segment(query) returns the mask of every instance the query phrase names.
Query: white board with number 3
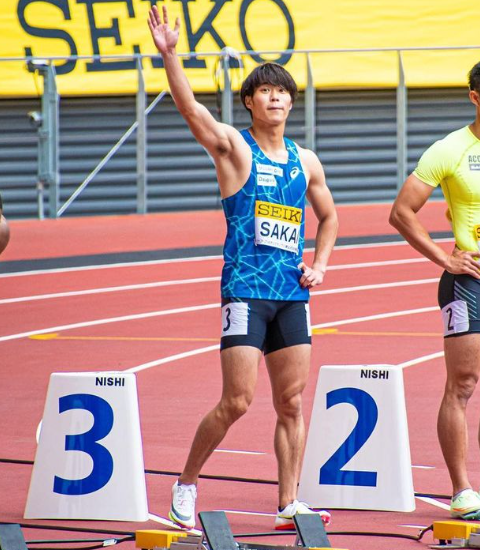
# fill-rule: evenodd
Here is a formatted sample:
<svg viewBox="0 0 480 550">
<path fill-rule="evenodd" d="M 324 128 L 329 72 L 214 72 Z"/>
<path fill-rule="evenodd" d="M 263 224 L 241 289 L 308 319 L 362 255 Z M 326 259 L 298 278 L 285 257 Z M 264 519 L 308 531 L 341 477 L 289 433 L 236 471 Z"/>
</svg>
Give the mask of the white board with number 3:
<svg viewBox="0 0 480 550">
<path fill-rule="evenodd" d="M 148 520 L 148 513 L 143 456 L 135 375 L 131 373 L 115 372 L 99 372 L 95 373 L 55 373 L 51 375 L 24 518 L 81 519 L 144 521 Z"/>
</svg>

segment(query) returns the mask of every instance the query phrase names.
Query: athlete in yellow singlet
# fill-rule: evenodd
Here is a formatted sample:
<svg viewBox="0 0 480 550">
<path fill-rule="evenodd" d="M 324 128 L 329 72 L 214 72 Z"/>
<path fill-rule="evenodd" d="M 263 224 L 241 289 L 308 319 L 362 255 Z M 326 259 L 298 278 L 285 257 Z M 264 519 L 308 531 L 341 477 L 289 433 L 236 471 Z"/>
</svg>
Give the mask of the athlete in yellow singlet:
<svg viewBox="0 0 480 550">
<path fill-rule="evenodd" d="M 466 126 L 448 135 L 443 139 L 434 143 L 422 156 L 417 167 L 413 173 L 418 179 L 432 187 L 436 187 L 440 184 L 448 206 L 449 218 L 451 222 L 455 238 L 456 245 L 461 251 L 478 250 L 478 239 L 476 226 L 480 226 L 480 139 L 475 135 L 470 127 Z"/>
<path fill-rule="evenodd" d="M 437 429 L 439 440 L 451 479 L 453 492 L 450 510 L 452 517 L 466 519 L 480 519 L 480 495 L 472 488 L 466 468 L 467 446 L 466 407 L 480 376 L 480 191 L 480 62 L 469 73 L 469 97 L 476 109 L 476 118 L 472 124 L 453 132 L 431 146 L 422 156 L 417 167 L 405 182 L 392 208 L 390 222 L 416 250 L 445 269 L 439 284 L 439 303 L 444 324 L 444 343 L 447 378 L 444 394 L 438 417 Z M 451 222 L 455 238 L 455 247 L 450 255 L 432 240 L 416 215 L 439 184 L 448 204 L 448 217 Z"/>
</svg>

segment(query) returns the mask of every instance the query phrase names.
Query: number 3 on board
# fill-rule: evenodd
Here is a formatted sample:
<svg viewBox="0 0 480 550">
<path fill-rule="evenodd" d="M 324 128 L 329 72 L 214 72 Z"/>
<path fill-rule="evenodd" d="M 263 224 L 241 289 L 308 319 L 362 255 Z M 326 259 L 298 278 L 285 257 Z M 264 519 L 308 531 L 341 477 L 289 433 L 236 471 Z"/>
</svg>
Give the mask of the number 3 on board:
<svg viewBox="0 0 480 550">
<path fill-rule="evenodd" d="M 372 434 L 378 419 L 378 409 L 375 401 L 369 393 L 357 388 L 341 388 L 327 393 L 327 409 L 339 404 L 348 403 L 356 408 L 358 415 L 357 422 L 349 436 L 320 469 L 319 483 L 326 485 L 342 485 L 372 487 L 377 486 L 377 472 L 348 470 L 341 470 L 362 447 Z"/>
<path fill-rule="evenodd" d="M 59 413 L 74 409 L 81 409 L 89 411 L 93 415 L 94 421 L 92 428 L 83 434 L 65 435 L 65 451 L 80 451 L 89 455 L 93 462 L 92 472 L 86 477 L 82 479 L 65 479 L 55 476 L 53 492 L 64 495 L 83 495 L 92 493 L 104 487 L 110 479 L 113 473 L 113 458 L 109 451 L 97 442 L 109 434 L 113 426 L 114 416 L 112 408 L 108 402 L 100 397 L 88 394 L 73 394 L 59 398 Z"/>
</svg>

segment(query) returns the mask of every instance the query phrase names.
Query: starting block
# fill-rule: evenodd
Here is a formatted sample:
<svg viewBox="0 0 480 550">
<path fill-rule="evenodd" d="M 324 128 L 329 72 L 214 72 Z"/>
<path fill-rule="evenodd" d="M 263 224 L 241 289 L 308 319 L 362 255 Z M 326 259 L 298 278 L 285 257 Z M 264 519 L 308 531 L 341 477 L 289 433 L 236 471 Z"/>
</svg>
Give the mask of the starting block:
<svg viewBox="0 0 480 550">
<path fill-rule="evenodd" d="M 441 547 L 446 549 L 452 546 L 455 547 L 480 548 L 480 524 L 471 522 L 451 520 L 445 521 L 437 521 L 433 523 L 433 538 L 439 541 Z"/>
<path fill-rule="evenodd" d="M 206 542 L 205 546 L 210 550 L 304 550 L 309 547 L 309 550 L 342 550 L 332 548 L 326 533 L 320 516 L 316 514 L 298 514 L 294 518 L 297 534 L 297 543 L 301 542 L 302 546 L 294 545 L 273 545 L 250 543 L 237 543 L 235 540 L 225 513 L 222 511 L 214 511 L 210 512 L 200 512 L 199 516 Z M 179 543 L 178 550 L 183 549 Z"/>
<path fill-rule="evenodd" d="M 223 511 L 212 511 L 210 512 L 201 512 L 198 514 L 207 543 L 210 550 L 239 550 L 232 533 L 226 516 Z"/>
<path fill-rule="evenodd" d="M 322 520 L 319 514 L 298 514 L 294 516 L 294 521 L 297 533 L 297 545 L 299 541 L 303 547 L 314 548 L 332 548 L 327 535 Z"/>
<path fill-rule="evenodd" d="M 328 365 L 322 367 L 319 374 L 299 485 L 299 498 L 316 507 L 396 511 L 409 512 L 414 510 L 415 506 L 402 368 L 391 365 Z"/>
<path fill-rule="evenodd" d="M 24 516 L 28 519 L 74 519 L 140 521 L 148 521 L 148 508 L 135 374 L 122 372 L 85 372 L 81 373 L 55 373 L 51 374 L 37 449 Z"/>
<path fill-rule="evenodd" d="M 138 530 L 135 534 L 135 547 L 150 550 L 156 547 L 169 548 L 173 542 L 176 542 L 179 538 L 186 537 L 188 533 L 174 531 L 160 530 Z"/>
<path fill-rule="evenodd" d="M 140 530 L 135 533 L 135 546 L 144 550 L 159 550 L 163 549 L 178 550 L 205 550 L 202 536 L 194 535 L 190 535 L 185 532 L 154 530 Z"/>
<path fill-rule="evenodd" d="M 172 543 L 169 550 L 205 550 L 205 546 L 203 544 L 203 537 L 200 535 L 187 535 L 186 537 L 178 539 L 177 541 Z"/>
</svg>

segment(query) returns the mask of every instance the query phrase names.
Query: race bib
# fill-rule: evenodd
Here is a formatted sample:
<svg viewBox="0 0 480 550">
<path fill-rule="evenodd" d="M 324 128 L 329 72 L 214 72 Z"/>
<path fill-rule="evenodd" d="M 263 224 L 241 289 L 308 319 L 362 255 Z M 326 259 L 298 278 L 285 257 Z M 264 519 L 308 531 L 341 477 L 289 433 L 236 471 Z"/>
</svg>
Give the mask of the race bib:
<svg viewBox="0 0 480 550">
<path fill-rule="evenodd" d="M 466 302 L 462 300 L 456 300 L 443 307 L 441 311 L 444 328 L 444 336 L 466 332 L 469 330 L 469 323 L 468 308 Z"/>
<path fill-rule="evenodd" d="M 300 233 L 302 218 L 302 210 L 298 208 L 261 201 L 256 201 L 255 210 L 255 244 L 265 245 L 297 253 L 299 246 Z"/>
<path fill-rule="evenodd" d="M 248 324 L 249 314 L 248 303 L 244 302 L 230 302 L 222 307 L 222 336 L 247 335 L 248 333 Z"/>
</svg>

